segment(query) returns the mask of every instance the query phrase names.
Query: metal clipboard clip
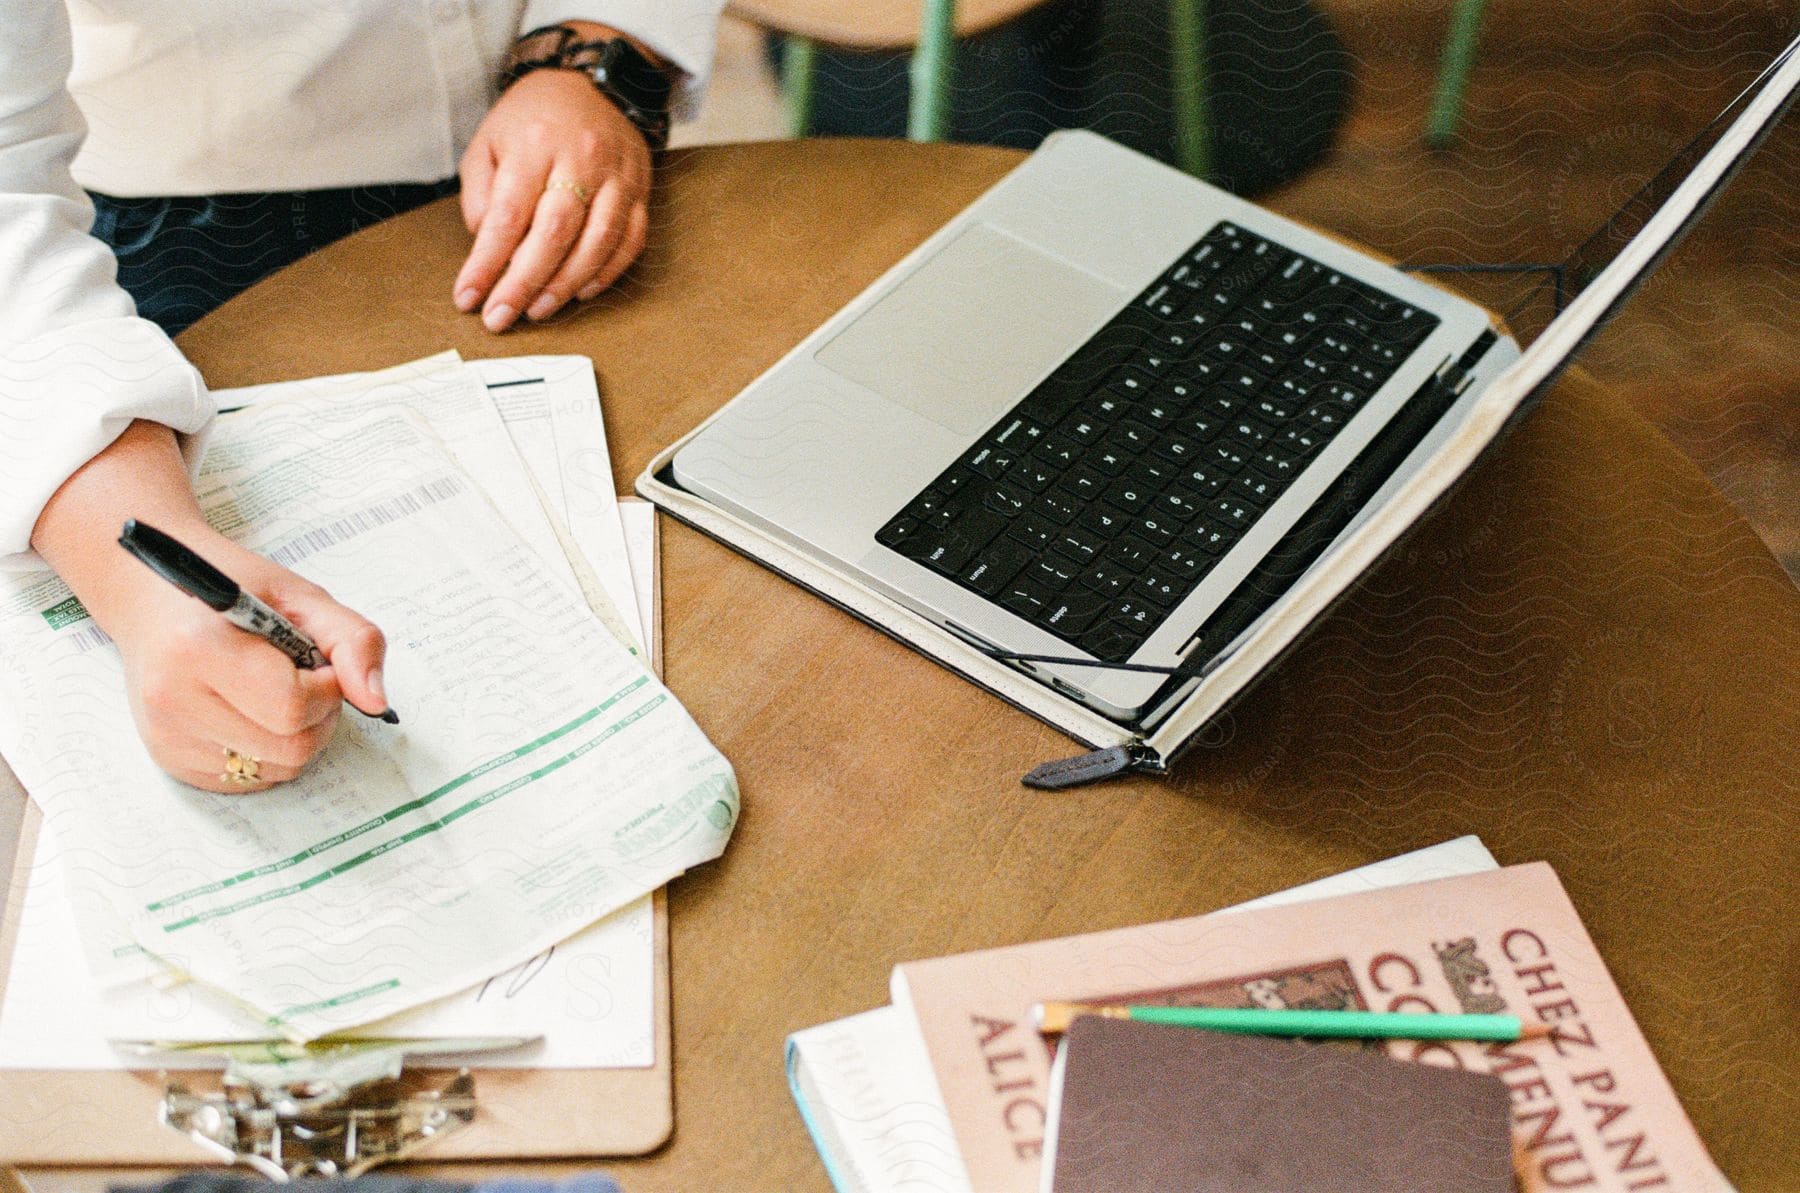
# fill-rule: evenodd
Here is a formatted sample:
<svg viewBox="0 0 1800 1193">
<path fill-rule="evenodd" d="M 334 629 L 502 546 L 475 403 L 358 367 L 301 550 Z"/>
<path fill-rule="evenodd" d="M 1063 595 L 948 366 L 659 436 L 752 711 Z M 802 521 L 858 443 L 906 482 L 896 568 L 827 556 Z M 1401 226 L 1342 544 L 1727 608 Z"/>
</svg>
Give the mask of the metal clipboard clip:
<svg viewBox="0 0 1800 1193">
<path fill-rule="evenodd" d="M 161 1122 L 231 1164 L 248 1167 L 267 1180 L 282 1182 L 304 1177 L 349 1178 L 409 1156 L 472 1123 L 478 1110 L 473 1076 L 464 1068 L 436 1087 L 422 1087 L 416 1079 L 402 1079 L 408 1056 L 480 1052 L 521 1046 L 529 1037 L 435 1040 L 362 1040 L 309 1043 L 179 1044 L 135 1043 L 120 1046 L 141 1053 L 174 1051 L 224 1056 L 226 1065 L 219 1092 L 195 1092 L 181 1081 L 168 1079 L 159 1109 Z"/>
</svg>

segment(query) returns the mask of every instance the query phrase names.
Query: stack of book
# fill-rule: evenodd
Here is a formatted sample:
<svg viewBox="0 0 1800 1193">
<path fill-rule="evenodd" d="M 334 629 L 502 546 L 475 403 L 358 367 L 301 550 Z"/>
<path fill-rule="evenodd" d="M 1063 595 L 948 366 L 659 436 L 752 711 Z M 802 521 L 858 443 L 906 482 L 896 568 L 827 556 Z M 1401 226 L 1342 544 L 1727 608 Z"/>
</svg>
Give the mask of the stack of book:
<svg viewBox="0 0 1800 1193">
<path fill-rule="evenodd" d="M 1210 915 L 903 964 L 893 971 L 890 1006 L 797 1033 L 788 1040 L 788 1078 L 801 1113 L 838 1190 L 979 1193 L 1166 1188 L 1177 1171 L 1185 1189 L 1317 1187 L 1306 1173 L 1334 1172 L 1337 1187 L 1436 1188 L 1729 1189 L 1691 1125 L 1552 869 L 1545 863 L 1500 867 L 1477 838 L 1465 837 Z M 1088 1004 L 1381 1011 L 1516 1016 L 1538 1036 L 1514 1041 L 1408 1040 L 1322 1045 L 1080 1017 L 1061 1045 L 1039 1032 L 1032 1008 L 1051 999 Z"/>
</svg>

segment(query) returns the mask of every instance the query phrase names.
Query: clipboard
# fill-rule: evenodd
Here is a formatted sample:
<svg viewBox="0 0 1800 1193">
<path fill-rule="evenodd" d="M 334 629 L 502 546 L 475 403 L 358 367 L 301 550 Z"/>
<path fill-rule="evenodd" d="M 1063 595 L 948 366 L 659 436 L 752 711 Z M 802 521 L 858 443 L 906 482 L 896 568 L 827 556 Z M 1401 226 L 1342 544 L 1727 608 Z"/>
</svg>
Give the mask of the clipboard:
<svg viewBox="0 0 1800 1193">
<path fill-rule="evenodd" d="M 665 889 L 653 893 L 653 983 L 654 1063 L 646 1068 L 578 1069 L 479 1069 L 471 1071 L 473 1114 L 464 1125 L 416 1153 L 421 1160 L 586 1158 L 643 1154 L 666 1142 L 673 1128 L 668 914 Z M 63 1166 L 143 1165 L 186 1166 L 221 1164 L 222 1157 L 162 1122 L 163 1103 L 172 1083 L 203 1097 L 219 1094 L 221 1074 L 214 1071 L 167 1074 L 153 1070 L 0 1070 L 0 1165 Z M 20 836 L 0 923 L 0 996 L 7 987 L 41 816 L 8 766 L 0 759 L 0 809 L 23 807 Z M 651 520 L 652 597 L 646 626 L 652 670 L 662 674 L 659 524 Z M 458 1070 L 408 1065 L 397 1087 L 402 1097 L 456 1085 Z M 639 498 L 621 498 L 621 504 L 648 505 Z"/>
</svg>

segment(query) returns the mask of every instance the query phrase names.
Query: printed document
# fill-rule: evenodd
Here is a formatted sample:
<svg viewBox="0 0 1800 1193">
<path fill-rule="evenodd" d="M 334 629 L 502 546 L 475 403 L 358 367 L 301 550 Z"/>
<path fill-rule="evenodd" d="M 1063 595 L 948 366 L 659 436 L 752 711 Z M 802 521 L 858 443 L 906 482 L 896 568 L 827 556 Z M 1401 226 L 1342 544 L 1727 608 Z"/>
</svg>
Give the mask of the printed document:
<svg viewBox="0 0 1800 1193">
<path fill-rule="evenodd" d="M 202 982 L 249 1006 L 271 1029 L 296 1040 L 348 1030 L 469 987 L 522 962 L 721 850 L 737 817 L 737 789 L 729 767 L 665 688 L 601 625 L 577 595 L 416 416 L 390 406 L 355 415 L 328 398 L 263 406 L 221 422 L 198 489 L 208 515 L 222 531 L 317 581 L 382 625 L 389 638 L 388 688 L 406 722 L 391 727 L 347 713 L 330 748 L 301 779 L 265 796 L 212 796 L 169 780 L 136 740 L 114 650 L 52 576 L 10 578 L 0 602 L 4 662 L 24 697 L 11 709 L 24 783 L 38 800 L 65 864 L 81 934 L 102 985 L 141 980 L 146 966 Z"/>
</svg>

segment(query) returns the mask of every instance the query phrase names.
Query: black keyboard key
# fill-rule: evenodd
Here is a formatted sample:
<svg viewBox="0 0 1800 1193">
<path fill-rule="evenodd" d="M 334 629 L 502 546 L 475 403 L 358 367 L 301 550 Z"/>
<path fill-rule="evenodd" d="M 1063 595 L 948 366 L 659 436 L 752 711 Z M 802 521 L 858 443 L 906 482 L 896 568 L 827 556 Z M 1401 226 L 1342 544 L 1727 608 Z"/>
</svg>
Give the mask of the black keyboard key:
<svg viewBox="0 0 1800 1193">
<path fill-rule="evenodd" d="M 1202 445 L 1221 433 L 1226 423 L 1226 416 L 1209 411 L 1203 411 L 1185 416 L 1177 422 L 1177 431 L 1182 435 Z"/>
<path fill-rule="evenodd" d="M 1221 335 L 1212 338 L 1204 344 L 1201 350 L 1206 355 L 1222 361 L 1234 360 L 1246 353 L 1246 346 L 1241 338 L 1231 335 Z"/>
<path fill-rule="evenodd" d="M 1224 387 L 1239 395 L 1255 394 L 1265 387 L 1267 383 L 1265 378 L 1253 370 L 1246 368 L 1239 368 L 1229 371 L 1223 379 Z"/>
<path fill-rule="evenodd" d="M 1182 314 L 1188 301 L 1187 296 L 1170 285 L 1164 284 L 1156 288 L 1150 295 L 1145 298 L 1142 305 L 1160 320 L 1173 320 Z"/>
<path fill-rule="evenodd" d="M 1114 604 L 1107 619 L 1110 624 L 1123 627 L 1137 634 L 1141 644 L 1142 638 L 1147 637 L 1163 619 L 1164 611 L 1147 602 L 1140 597 L 1133 594 Z"/>
<path fill-rule="evenodd" d="M 893 520 L 880 530 L 876 537 L 878 542 L 890 548 L 897 548 L 921 529 L 921 524 L 917 519 L 903 515 Z"/>
<path fill-rule="evenodd" d="M 959 464 L 934 481 L 934 487 L 943 493 L 952 494 L 959 492 L 973 485 L 984 483 L 985 478 Z"/>
<path fill-rule="evenodd" d="M 1173 326 L 1160 330 L 1150 343 L 1173 360 L 1182 360 L 1198 349 L 1202 331 L 1185 324 Z"/>
<path fill-rule="evenodd" d="M 1085 504 L 1094 501 L 1103 493 L 1107 485 L 1107 478 L 1095 471 L 1083 467 L 1078 468 L 1061 478 L 1057 485 L 1058 491 L 1075 498 Z"/>
<path fill-rule="evenodd" d="M 1200 513 L 1202 506 L 1201 500 L 1177 487 L 1160 494 L 1152 504 L 1152 508 L 1165 516 L 1180 522 L 1190 521 Z"/>
<path fill-rule="evenodd" d="M 1215 468 L 1222 472 L 1234 474 L 1244 466 L 1247 457 L 1244 451 L 1226 439 L 1207 446 L 1205 457 Z"/>
<path fill-rule="evenodd" d="M 906 545 L 912 549 L 903 551 L 907 556 L 944 574 L 955 576 L 967 566 L 973 555 L 973 550 L 966 542 L 938 540 L 928 543 L 916 539 Z"/>
<path fill-rule="evenodd" d="M 1154 450 L 1163 457 L 1178 464 L 1183 464 L 1198 457 L 1202 445 L 1197 440 L 1177 435 L 1166 437 L 1158 441 Z"/>
<path fill-rule="evenodd" d="M 1015 581 L 1004 588 L 999 596 L 1000 603 L 1008 609 L 1027 618 L 1035 620 L 1044 612 L 1046 604 L 1057 597 L 1056 591 L 1027 577 Z"/>
<path fill-rule="evenodd" d="M 1104 559 L 1126 570 L 1134 573 L 1143 571 L 1158 554 L 1157 550 L 1139 540 L 1129 537 L 1124 537 L 1111 544 L 1104 553 Z"/>
<path fill-rule="evenodd" d="M 1284 447 L 1279 445 L 1267 449 L 1250 459 L 1250 466 L 1261 474 L 1285 485 L 1298 475 L 1302 466 Z"/>
<path fill-rule="evenodd" d="M 1104 596 L 1117 597 L 1126 592 L 1136 574 L 1109 560 L 1104 559 L 1081 575 L 1080 582 Z"/>
<path fill-rule="evenodd" d="M 1015 520 L 1009 525 L 1007 534 L 1015 540 L 1036 551 L 1047 550 L 1055 535 L 1056 527 L 1051 523 L 1030 517 Z"/>
<path fill-rule="evenodd" d="M 1076 637 L 1090 627 L 1113 604 L 1108 598 L 1090 589 L 1077 585 L 1046 603 L 1037 620 L 1044 627 L 1064 637 Z"/>
<path fill-rule="evenodd" d="M 1258 510 L 1264 509 L 1278 497 L 1285 487 L 1283 483 L 1271 479 L 1253 469 L 1240 474 L 1232 481 L 1228 490 L 1230 496 Z"/>
<path fill-rule="evenodd" d="M 1166 401 L 1158 398 L 1152 398 L 1133 407 L 1131 414 L 1132 418 L 1154 429 L 1166 428 L 1172 424 L 1178 412 L 1178 408 Z"/>
<path fill-rule="evenodd" d="M 1203 521 L 1192 525 L 1182 536 L 1181 543 L 1206 555 L 1215 557 L 1223 554 L 1238 538 L 1238 532 L 1223 526 Z"/>
<path fill-rule="evenodd" d="M 1145 485 L 1131 478 L 1115 481 L 1104 496 L 1110 504 L 1127 513 L 1138 513 L 1147 506 L 1153 494 Z"/>
<path fill-rule="evenodd" d="M 1057 430 L 1056 434 L 1078 446 L 1089 444 L 1098 438 L 1111 415 L 1116 414 L 1121 406 L 1116 399 L 1108 398 L 1093 402 L 1067 419 Z"/>
<path fill-rule="evenodd" d="M 1123 513 L 1102 502 L 1095 502 L 1082 512 L 1075 523 L 1108 543 L 1122 533 L 1131 520 L 1131 516 Z"/>
<path fill-rule="evenodd" d="M 1115 374 L 1108 383 L 1107 388 L 1113 392 L 1121 394 L 1129 398 L 1140 398 L 1149 393 L 1154 384 L 1152 376 L 1136 368 L 1128 367 Z"/>
<path fill-rule="evenodd" d="M 1033 457 L 1054 469 L 1061 469 L 1072 465 L 1081 455 L 1080 445 L 1069 439 L 1056 436 L 1043 439 L 1033 451 Z"/>
<path fill-rule="evenodd" d="M 1170 573 L 1152 571 L 1141 576 L 1132 588 L 1133 594 L 1166 611 L 1181 600 L 1186 594 L 1188 587 L 1186 582 Z"/>
<path fill-rule="evenodd" d="M 1033 560 L 1024 570 L 1025 577 L 1051 591 L 1058 592 L 1067 587 L 1081 572 L 1081 567 L 1058 556 L 1045 556 Z"/>
<path fill-rule="evenodd" d="M 1079 511 L 1078 503 L 1060 493 L 1053 491 L 1042 495 L 1031 508 L 1031 515 L 1041 521 L 1046 521 L 1059 525 L 1065 525 L 1074 519 Z"/>
<path fill-rule="evenodd" d="M 982 496 L 982 503 L 990 510 L 1009 518 L 1023 512 L 1031 499 L 1031 494 L 1008 485 L 998 485 L 990 488 Z"/>
<path fill-rule="evenodd" d="M 1255 520 L 1257 511 L 1247 503 L 1233 498 L 1227 498 L 1214 503 L 1208 512 L 1208 518 L 1214 525 L 1234 530 L 1242 530 Z"/>
<path fill-rule="evenodd" d="M 1309 426 L 1294 426 L 1284 431 L 1279 438 L 1279 445 L 1289 454 L 1290 458 L 1303 459 L 1321 447 L 1328 436 Z"/>
<path fill-rule="evenodd" d="M 1150 449 L 1156 437 L 1154 432 L 1140 424 L 1127 422 L 1115 427 L 1102 440 L 1102 446 L 1130 457 L 1137 457 Z"/>
<path fill-rule="evenodd" d="M 1296 413 L 1296 408 L 1280 397 L 1263 397 L 1251 404 L 1251 411 L 1267 425 L 1278 425 Z"/>
<path fill-rule="evenodd" d="M 965 458 L 965 463 L 975 471 L 990 480 L 1000 480 L 1020 458 L 1017 450 L 983 444 Z"/>
<path fill-rule="evenodd" d="M 1154 566 L 1163 569 L 1192 587 L 1209 570 L 1213 562 L 1213 554 L 1190 545 L 1185 538 L 1160 555 Z"/>
<path fill-rule="evenodd" d="M 1084 528 L 1074 526 L 1065 528 L 1057 537 L 1051 546 L 1054 551 L 1079 564 L 1085 565 L 1092 562 L 1099 554 L 1104 545 L 1103 541 Z"/>
<path fill-rule="evenodd" d="M 1114 477 L 1121 475 L 1130 464 L 1131 457 L 1123 453 L 1106 448 L 1100 448 L 1083 457 L 1083 463 L 1106 475 Z"/>
<path fill-rule="evenodd" d="M 1000 538 L 978 553 L 961 578 L 967 585 L 984 595 L 995 596 L 1013 579 L 1024 570 L 1033 557 L 1033 553 L 1011 539 Z"/>
<path fill-rule="evenodd" d="M 1398 368 L 1409 354 L 1409 350 L 1396 345 L 1374 340 L 1364 345 L 1362 351 L 1364 359 L 1378 368 L 1384 368 L 1390 373 Z"/>
<path fill-rule="evenodd" d="M 1268 439 L 1269 432 L 1255 420 L 1241 419 L 1227 427 L 1226 432 L 1233 444 L 1248 454 L 1252 453 Z"/>
<path fill-rule="evenodd" d="M 1177 484 L 1181 490 L 1200 497 L 1211 496 L 1218 493 L 1229 480 L 1230 473 L 1209 463 L 1189 467 L 1178 479 Z"/>
<path fill-rule="evenodd" d="M 1347 412 L 1334 403 L 1319 403 L 1308 408 L 1300 417 L 1301 421 L 1328 437 L 1335 434 L 1347 420 Z"/>
<path fill-rule="evenodd" d="M 1035 461 L 1026 461 L 1009 470 L 1007 477 L 1008 482 L 1032 493 L 1040 493 L 1047 489 L 1056 478 L 1056 474 Z"/>
<path fill-rule="evenodd" d="M 1134 534 L 1153 547 L 1162 547 L 1172 540 L 1181 528 L 1181 523 L 1175 518 L 1158 513 L 1151 513 L 1130 523 L 1128 529 Z"/>
<path fill-rule="evenodd" d="M 951 499 L 949 494 L 934 487 L 919 495 L 906 508 L 904 513 L 908 516 L 921 521 L 928 521 L 933 514 L 947 508 Z"/>
<path fill-rule="evenodd" d="M 1092 436 L 1100 433 L 1122 416 L 1128 405 L 1127 399 L 1108 391 L 1092 397 L 1081 413 L 1093 424 L 1093 433 L 1085 439 L 1079 425 L 1082 419 L 1071 419 L 1060 428 L 1062 433 L 1069 435 L 1079 442 L 1090 442 Z"/>
</svg>

